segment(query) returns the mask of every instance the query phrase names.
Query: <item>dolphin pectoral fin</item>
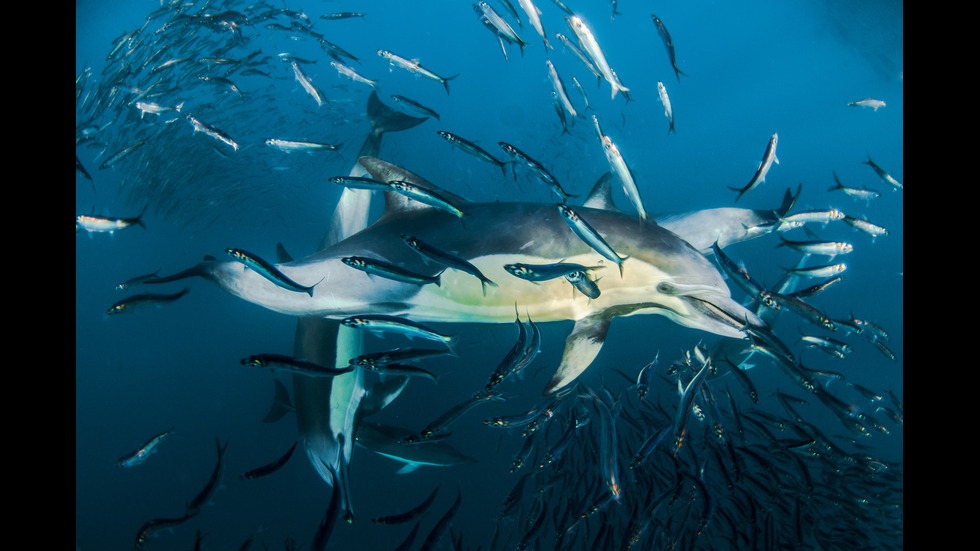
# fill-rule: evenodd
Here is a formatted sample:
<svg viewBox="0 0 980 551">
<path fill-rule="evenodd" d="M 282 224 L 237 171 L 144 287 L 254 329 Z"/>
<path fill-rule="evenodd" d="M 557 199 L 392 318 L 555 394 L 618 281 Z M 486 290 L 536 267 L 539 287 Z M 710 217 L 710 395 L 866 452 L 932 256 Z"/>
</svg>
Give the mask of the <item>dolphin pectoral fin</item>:
<svg viewBox="0 0 980 551">
<path fill-rule="evenodd" d="M 396 376 L 394 377 L 388 377 L 384 380 L 377 383 L 372 387 L 361 401 L 357 414 L 359 419 L 370 416 L 384 408 L 392 401 L 397 398 L 407 385 L 409 378 L 405 376 Z M 354 424 L 359 426 L 359 421 Z"/>
<path fill-rule="evenodd" d="M 560 365 L 544 390 L 544 395 L 551 394 L 574 381 L 592 362 L 599 352 L 604 342 L 612 317 L 604 312 L 600 312 L 591 316 L 578 320 L 567 338 Z"/>
</svg>

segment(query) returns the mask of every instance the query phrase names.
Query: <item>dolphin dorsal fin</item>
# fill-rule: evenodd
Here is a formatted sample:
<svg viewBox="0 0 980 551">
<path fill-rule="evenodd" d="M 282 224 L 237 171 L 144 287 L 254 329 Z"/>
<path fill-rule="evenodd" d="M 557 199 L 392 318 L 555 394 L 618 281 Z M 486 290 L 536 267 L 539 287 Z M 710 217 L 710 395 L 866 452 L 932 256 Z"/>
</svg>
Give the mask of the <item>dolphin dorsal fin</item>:
<svg viewBox="0 0 980 551">
<path fill-rule="evenodd" d="M 287 252 L 284 246 L 281 242 L 277 242 L 276 249 L 276 258 L 279 263 L 285 263 L 292 262 L 293 260 L 292 256 Z"/>
<path fill-rule="evenodd" d="M 441 188 L 421 177 L 401 167 L 375 157 L 364 156 L 358 159 L 358 163 L 365 168 L 370 176 L 378 180 L 387 182 L 401 180 L 422 187 L 438 194 L 442 197 L 460 207 L 470 202 L 465 199 Z M 423 209 L 428 210 L 434 207 L 413 200 L 399 193 L 393 191 L 385 193 L 385 207 L 382 217 L 395 213 Z"/>
<path fill-rule="evenodd" d="M 614 203 L 612 195 L 612 189 L 611 185 L 613 178 L 613 172 L 607 171 L 597 180 L 582 206 L 586 207 L 618 212 L 619 210 Z"/>
</svg>

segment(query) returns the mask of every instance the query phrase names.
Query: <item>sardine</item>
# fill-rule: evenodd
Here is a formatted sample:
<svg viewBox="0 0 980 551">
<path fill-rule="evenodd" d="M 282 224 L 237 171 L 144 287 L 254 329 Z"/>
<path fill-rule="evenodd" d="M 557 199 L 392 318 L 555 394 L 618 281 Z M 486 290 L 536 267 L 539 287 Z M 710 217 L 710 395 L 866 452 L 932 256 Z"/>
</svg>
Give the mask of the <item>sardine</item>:
<svg viewBox="0 0 980 551">
<path fill-rule="evenodd" d="M 343 144 L 331 144 L 315 142 L 286 140 L 275 138 L 265 140 L 265 144 L 273 148 L 287 153 L 298 152 L 310 152 L 327 150 L 332 151 L 338 150 Z"/>
<path fill-rule="evenodd" d="M 163 440 L 170 436 L 175 431 L 172 428 L 154 436 L 137 449 L 123 456 L 117 460 L 116 464 L 121 467 L 133 467 L 143 463 L 149 456 L 157 452 L 157 448 Z"/>
<path fill-rule="evenodd" d="M 550 264 L 535 265 L 520 263 L 507 264 L 503 266 L 507 272 L 519 278 L 529 281 L 536 282 L 545 281 L 562 277 L 566 277 L 571 274 L 581 273 L 605 267 L 603 266 L 595 266 L 589 267 L 573 263 L 561 262 Z"/>
<path fill-rule="evenodd" d="M 620 181 L 624 191 L 630 201 L 637 210 L 641 219 L 646 220 L 648 216 L 640 196 L 639 190 L 633 177 L 632 172 L 627 165 L 625 160 L 617 147 L 610 138 L 602 133 L 596 115 L 592 116 L 593 121 L 605 155 L 608 163 L 612 171 Z"/>
<path fill-rule="evenodd" d="M 332 377 L 350 372 L 354 369 L 353 365 L 342 368 L 321 365 L 304 359 L 280 354 L 265 353 L 250 356 L 241 360 L 240 364 L 256 367 L 268 368 L 313 377 Z"/>
<path fill-rule="evenodd" d="M 393 316 L 377 314 L 373 315 L 352 316 L 342 320 L 341 324 L 350 327 L 375 332 L 391 332 L 398 333 L 411 338 L 421 338 L 442 343 L 454 353 L 455 349 L 455 337 L 439 333 L 421 324 Z"/>
<path fill-rule="evenodd" d="M 324 103 L 324 99 L 308 77 L 303 73 L 296 62 L 292 60 L 291 65 L 295 78 L 301 85 L 306 92 L 317 102 L 318 107 Z"/>
<path fill-rule="evenodd" d="M 671 36 L 660 18 L 654 14 L 650 14 L 667 51 L 669 60 L 675 72 L 675 75 L 678 80 L 680 75 L 688 76 L 677 68 L 676 57 L 674 45 Z"/>
<path fill-rule="evenodd" d="M 887 172 L 885 171 L 874 162 L 869 155 L 868 160 L 862 163 L 870 166 L 882 180 L 891 185 L 893 189 L 899 190 L 903 190 L 903 184 L 899 182 Z"/>
<path fill-rule="evenodd" d="M 474 143 L 450 132 L 440 130 L 436 133 L 451 144 L 458 147 L 462 150 L 478 158 L 500 167 L 506 177 L 506 167 L 507 163 L 499 160 Z"/>
<path fill-rule="evenodd" d="M 193 127 L 195 132 L 201 132 L 213 138 L 226 144 L 236 151 L 239 149 L 239 145 L 226 133 L 214 127 L 202 122 L 190 115 L 185 115 L 187 119 Z"/>
<path fill-rule="evenodd" d="M 835 185 L 829 188 L 828 191 L 840 191 L 853 198 L 864 201 L 869 204 L 872 199 L 880 198 L 880 194 L 876 191 L 865 188 L 854 188 L 843 185 L 835 171 L 834 170 L 833 175 L 835 181 Z"/>
<path fill-rule="evenodd" d="M 832 258 L 838 255 L 848 254 L 853 251 L 853 246 L 845 242 L 823 241 L 792 241 L 779 236 L 781 241 L 775 247 L 787 247 L 802 253 L 812 255 L 828 256 Z"/>
<path fill-rule="evenodd" d="M 658 81 L 657 84 L 659 97 L 664 108 L 666 117 L 669 123 L 668 134 L 672 132 L 676 133 L 672 108 L 666 89 L 662 82 Z"/>
<path fill-rule="evenodd" d="M 78 215 L 76 218 L 76 227 L 90 233 L 108 233 L 111 235 L 115 232 L 137 225 L 146 228 L 141 219 L 142 213 L 138 217 L 122 218 L 94 215 Z"/>
<path fill-rule="evenodd" d="M 359 74 L 352 68 L 337 61 L 331 61 L 331 66 L 335 68 L 339 73 L 339 74 L 348 78 L 355 82 L 367 85 L 376 88 L 377 84 L 375 81 L 368 79 Z"/>
<path fill-rule="evenodd" d="M 144 293 L 132 296 L 117 302 L 108 309 L 107 315 L 112 315 L 131 311 L 135 308 L 149 306 L 157 306 L 175 301 L 189 292 L 189 289 L 185 288 L 181 292 L 170 294 Z"/>
<path fill-rule="evenodd" d="M 390 279 L 418 285 L 431 284 L 440 285 L 440 278 L 442 271 L 432 276 L 417 273 L 400 267 L 387 262 L 367 257 L 359 256 L 342 257 L 342 262 L 351 267 L 373 275 L 378 275 Z"/>
<path fill-rule="evenodd" d="M 565 279 L 583 294 L 592 299 L 598 298 L 600 296 L 601 292 L 595 281 L 590 279 L 585 271 L 578 271 L 564 275 Z"/>
<path fill-rule="evenodd" d="M 514 146 L 505 142 L 498 142 L 499 146 L 514 159 L 530 169 L 536 176 L 546 184 L 565 202 L 569 198 L 577 197 L 577 195 L 568 194 L 561 186 L 555 177 L 538 162 Z"/>
<path fill-rule="evenodd" d="M 561 104 L 565 109 L 573 118 L 578 117 L 578 115 L 568 96 L 567 90 L 564 84 L 550 60 L 546 60 L 546 64 L 548 68 L 549 77 L 553 90 Z"/>
<path fill-rule="evenodd" d="M 314 288 L 319 282 L 309 286 L 303 286 L 289 278 L 274 266 L 258 256 L 241 249 L 229 248 L 225 251 L 231 257 L 262 276 L 273 283 L 277 286 L 291 291 L 307 293 L 311 297 L 313 296 Z"/>
<path fill-rule="evenodd" d="M 848 103 L 847 106 L 853 106 L 867 108 L 872 108 L 876 112 L 878 108 L 886 106 L 885 102 L 880 100 L 874 99 L 869 97 L 865 99 Z"/>
<path fill-rule="evenodd" d="M 392 180 L 388 182 L 391 189 L 416 201 L 420 202 L 451 214 L 461 219 L 465 216 L 465 213 L 447 199 L 438 193 L 414 183 L 403 180 Z"/>
<path fill-rule="evenodd" d="M 573 231 L 577 235 L 585 242 L 597 252 L 604 257 L 618 265 L 621 277 L 623 273 L 623 263 L 629 256 L 620 257 L 606 241 L 601 237 L 597 231 L 568 206 L 560 203 L 558 207 L 562 217 Z"/>
<path fill-rule="evenodd" d="M 420 113 L 425 115 L 434 117 L 438 120 L 440 119 L 440 115 L 432 109 L 425 106 L 416 101 L 401 95 L 392 95 L 391 99 L 396 102 L 410 107 Z"/>
<path fill-rule="evenodd" d="M 254 479 L 270 475 L 278 470 L 287 463 L 294 451 L 298 443 L 299 442 L 294 442 L 284 455 L 270 463 L 251 470 L 239 476 L 241 480 L 247 480 Z"/>
<path fill-rule="evenodd" d="M 141 140 L 123 149 L 112 155 L 99 166 L 99 170 L 103 170 L 109 168 L 114 165 L 140 147 L 146 144 L 146 140 Z"/>
<path fill-rule="evenodd" d="M 598 70 L 605 80 L 610 83 L 612 89 L 611 98 L 615 98 L 616 93 L 622 91 L 625 96 L 629 89 L 624 86 L 609 65 L 603 52 L 593 34 L 578 15 L 572 15 L 565 18 L 568 25 L 576 35 L 584 51 L 590 56 Z"/>
<path fill-rule="evenodd" d="M 872 223 L 866 220 L 850 216 L 844 216 L 844 222 L 857 229 L 874 237 L 883 236 L 888 235 L 889 231 L 885 228 Z"/>
<path fill-rule="evenodd" d="M 401 234 L 402 240 L 410 247 L 421 255 L 444 266 L 462 271 L 471 274 L 479 279 L 483 288 L 484 297 L 486 294 L 486 286 L 498 287 L 498 285 L 489 279 L 474 265 L 458 256 L 442 250 L 427 243 L 414 236 L 405 234 Z"/>
<path fill-rule="evenodd" d="M 443 77 L 434 73 L 422 66 L 419 61 L 415 59 L 409 60 L 392 53 L 390 51 L 378 49 L 377 52 L 379 56 L 388 60 L 391 65 L 397 66 L 419 76 L 441 83 L 449 95 L 449 81 L 459 76 L 458 74 L 448 77 Z"/>
<path fill-rule="evenodd" d="M 409 510 L 402 513 L 372 518 L 372 522 L 391 525 L 394 524 L 401 524 L 409 522 L 418 518 L 431 506 L 439 489 L 439 485 L 429 494 L 429 496 L 418 505 Z"/>
<path fill-rule="evenodd" d="M 777 165 L 779 162 L 776 156 L 776 150 L 778 138 L 777 133 L 774 133 L 767 145 L 763 158 L 758 168 L 750 182 L 744 188 L 736 188 L 729 186 L 730 189 L 739 193 L 736 197 L 736 202 L 747 192 L 753 189 L 765 181 L 766 176 L 774 161 Z"/>
</svg>

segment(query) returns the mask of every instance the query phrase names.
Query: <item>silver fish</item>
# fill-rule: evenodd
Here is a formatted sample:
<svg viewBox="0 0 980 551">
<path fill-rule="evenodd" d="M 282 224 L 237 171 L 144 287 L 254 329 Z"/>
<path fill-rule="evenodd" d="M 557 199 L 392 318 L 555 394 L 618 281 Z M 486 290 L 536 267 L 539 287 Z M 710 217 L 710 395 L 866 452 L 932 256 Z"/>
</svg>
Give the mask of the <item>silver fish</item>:
<svg viewBox="0 0 980 551">
<path fill-rule="evenodd" d="M 399 67 L 419 76 L 442 83 L 448 95 L 449 93 L 449 81 L 459 76 L 458 74 L 448 77 L 443 77 L 438 75 L 422 66 L 419 61 L 415 59 L 409 60 L 392 53 L 386 50 L 377 50 L 378 55 L 388 60 L 391 65 Z"/>
<path fill-rule="evenodd" d="M 766 176 L 773 163 L 779 164 L 776 152 L 778 137 L 777 133 L 774 133 L 767 145 L 763 158 L 753 177 L 745 187 L 741 188 L 736 188 L 729 186 L 730 189 L 739 193 L 736 197 L 736 202 L 746 193 L 765 181 Z"/>
<path fill-rule="evenodd" d="M 299 82 L 305 91 L 316 101 L 318 106 L 322 106 L 324 102 L 323 97 L 313 84 L 311 80 L 303 73 L 295 61 L 291 61 L 291 66 L 294 72 L 295 79 Z"/>
<path fill-rule="evenodd" d="M 578 15 L 572 15 L 565 18 L 568 25 L 577 37 L 582 48 L 590 57 L 593 61 L 598 70 L 605 80 L 610 83 L 612 89 L 611 94 L 611 98 L 615 98 L 617 92 L 627 93 L 630 90 L 624 86 L 609 65 L 602 50 L 599 45 L 592 32 L 584 22 Z"/>
<path fill-rule="evenodd" d="M 666 89 L 662 82 L 658 81 L 657 84 L 658 90 L 658 94 L 665 111 L 665 115 L 669 123 L 668 134 L 672 132 L 676 133 L 672 108 Z"/>
</svg>

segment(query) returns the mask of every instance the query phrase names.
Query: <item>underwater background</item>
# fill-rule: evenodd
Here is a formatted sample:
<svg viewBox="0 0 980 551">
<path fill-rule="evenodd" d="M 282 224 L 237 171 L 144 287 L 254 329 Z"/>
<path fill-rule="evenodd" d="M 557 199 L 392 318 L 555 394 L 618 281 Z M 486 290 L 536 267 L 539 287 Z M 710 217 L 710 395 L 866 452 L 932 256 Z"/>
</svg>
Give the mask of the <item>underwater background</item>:
<svg viewBox="0 0 980 551">
<path fill-rule="evenodd" d="M 791 418 L 776 392 L 800 396 L 799 416 L 834 440 L 833 453 L 798 453 L 817 479 L 813 492 L 789 491 L 783 451 L 773 451 L 757 431 L 746 446 L 761 455 L 742 464 L 756 478 L 736 492 L 719 464 L 703 480 L 716 505 L 709 525 L 699 528 L 703 487 L 663 504 L 640 539 L 641 548 L 750 548 L 761 537 L 770 547 L 900 549 L 903 539 L 903 426 L 887 412 L 900 412 L 903 395 L 903 196 L 864 163 L 869 159 L 903 183 L 903 3 L 882 1 L 566 1 L 563 5 L 586 20 L 631 99 L 616 94 L 554 37 L 557 31 L 574 40 L 557 1 L 535 0 L 552 49 L 546 48 L 515 0 L 518 25 L 501 1 L 488 2 L 528 43 L 508 45 L 487 30 L 471 2 L 326 1 L 186 2 L 76 0 L 76 157 L 91 179 L 76 171 L 76 215 L 139 216 L 143 224 L 109 234 L 76 232 L 76 548 L 126 549 L 149 519 L 178 517 L 215 469 L 215 439 L 228 443 L 221 483 L 201 513 L 147 540 L 146 548 L 191 549 L 200 529 L 203 549 L 236 549 L 256 533 L 254 548 L 309 547 L 330 501 L 330 490 L 300 450 L 276 473 L 249 481 L 238 476 L 281 456 L 298 437 L 294 414 L 263 423 L 273 401 L 274 377 L 292 389 L 291 376 L 241 365 L 240 359 L 261 352 L 291 353 L 297 320 L 242 301 L 198 278 L 151 292 L 190 291 L 174 303 L 109 316 L 109 306 L 146 288 L 117 291 L 114 286 L 138 274 L 177 272 L 235 246 L 272 258 L 278 242 L 297 258 L 313 253 L 342 189 L 326 179 L 348 173 L 370 128 L 364 111 L 372 87 L 339 75 L 318 35 L 359 59 L 344 62 L 376 84 L 384 104 L 395 93 L 417 100 L 441 115 L 409 130 L 384 134 L 379 156 L 469 200 L 554 202 L 552 191 L 523 172 L 505 171 L 457 149 L 435 134 L 440 129 L 465 137 L 505 160 L 495 141 L 512 143 L 546 166 L 570 193 L 584 196 L 609 167 L 590 118 L 569 119 L 564 134 L 544 61 L 552 60 L 578 110 L 597 118 L 631 167 L 648 211 L 659 214 L 728 206 L 775 210 L 787 189 L 802 190 L 792 212 L 835 208 L 888 230 L 875 238 L 840 221 L 806 226 L 820 239 L 853 243 L 844 280 L 808 301 L 835 319 L 860 318 L 886 329 L 888 356 L 865 336 L 833 333 L 854 347 L 844 360 L 801 345 L 800 334 L 831 335 L 790 312 L 781 314 L 774 330 L 809 367 L 841 374 L 825 388 L 881 427 L 857 433 L 766 358 L 755 357 L 747 373 L 758 388 L 759 404 L 752 402 L 731 374 L 708 380 L 717 397 L 729 392 L 740 410 Z M 439 487 L 413 549 L 459 495 L 462 503 L 438 549 L 457 537 L 466 549 L 515 548 L 541 510 L 549 512 L 535 545 L 550 550 L 599 476 L 599 418 L 582 428 L 557 477 L 546 469 L 533 480 L 551 482 L 522 494 L 518 515 L 499 522 L 502 501 L 530 467 L 509 471 L 523 440 L 520 430 L 487 426 L 483 420 L 534 407 L 560 359 L 571 321 L 543 324 L 541 353 L 522 375 L 499 386 L 506 400 L 479 406 L 459 419 L 446 442 L 477 461 L 398 474 L 402 464 L 356 446 L 350 469 L 354 523 L 338 522 L 326 548 L 396 549 L 412 526 L 371 523 L 371 518 L 407 511 Z M 658 372 L 644 401 L 659 405 L 672 421 L 680 399 L 669 365 L 700 342 L 709 348 L 721 338 L 680 326 L 659 315 L 616 318 L 600 354 L 578 381 L 624 401 L 620 412 L 639 424 L 619 423 L 624 502 L 608 504 L 569 533 L 561 545 L 574 548 L 620 548 L 652 498 L 671 488 L 676 460 L 691 468 L 714 460 L 700 432 L 688 445 L 704 454 L 672 458 L 665 441 L 652 472 L 631 485 L 628 457 L 662 422 L 636 395 L 632 378 L 659 354 Z M 438 381 L 415 380 L 376 420 L 417 430 L 480 388 L 517 338 L 515 325 L 440 325 L 460 338 L 459 356 L 427 360 Z M 726 248 L 760 282 L 772 284 L 801 258 L 771 234 Z M 231 12 L 267 19 L 233 28 L 181 23 L 178 15 Z M 452 79 L 447 87 L 391 66 L 375 51 L 384 48 Z M 778 131 L 777 159 L 764 182 L 735 202 L 736 191 L 752 179 L 771 136 Z M 286 154 L 263 144 L 274 137 L 342 144 L 337 151 Z M 153 436 L 172 427 L 173 432 L 143 464 L 124 469 L 115 462 Z M 193 129 L 182 116 L 191 113 L 235 138 L 238 151 Z M 319 108 L 280 54 L 293 55 L 327 100 Z M 139 115 L 133 90 L 152 87 L 154 101 L 182 111 Z M 669 29 L 681 75 L 675 75 L 651 12 Z M 866 202 L 833 189 L 835 174 L 848 187 L 874 189 L 881 196 Z M 563 424 L 539 435 L 532 452 L 538 460 L 565 429 Z M 671 133 L 656 89 L 659 80 L 669 93 L 677 133 Z M 744 500 L 760 503 L 755 523 L 737 521 Z M 104 169 L 107 158 L 142 140 L 144 144 Z M 242 93 L 199 79 L 227 76 Z M 194 58 L 170 70 L 151 69 L 182 55 Z M 867 97 L 884 102 L 877 110 L 848 104 Z M 770 424 L 781 439 L 797 437 L 791 428 Z M 727 399 L 720 399 L 725 425 L 734 425 Z M 319 17 L 340 11 L 364 15 L 334 20 Z M 782 234 L 788 239 L 815 239 L 798 229 Z M 873 390 L 883 398 L 871 401 L 851 384 Z M 615 199 L 625 211 L 631 204 L 617 185 Z M 733 297 L 748 304 L 744 291 L 729 281 Z M 209 63 L 200 58 L 236 59 L 239 64 Z M 590 108 L 570 80 L 581 82 Z"/>
</svg>

